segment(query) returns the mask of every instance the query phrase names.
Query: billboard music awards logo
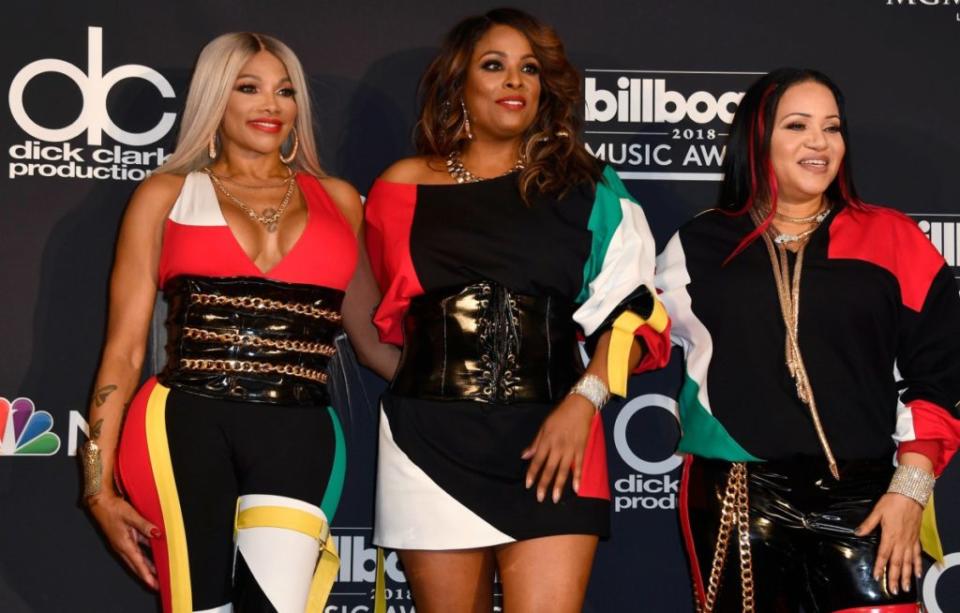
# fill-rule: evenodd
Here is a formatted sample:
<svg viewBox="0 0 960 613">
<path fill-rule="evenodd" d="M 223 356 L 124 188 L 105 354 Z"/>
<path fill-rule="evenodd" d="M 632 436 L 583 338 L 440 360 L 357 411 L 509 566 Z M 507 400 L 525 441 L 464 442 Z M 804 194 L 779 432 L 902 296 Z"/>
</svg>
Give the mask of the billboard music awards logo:
<svg viewBox="0 0 960 613">
<path fill-rule="evenodd" d="M 950 266 L 956 278 L 960 280 L 960 214 L 911 213 L 907 214 L 914 219 L 923 233 L 928 237 Z"/>
<path fill-rule="evenodd" d="M 175 122 L 176 112 L 163 112 L 155 125 L 141 132 L 127 131 L 118 126 L 111 117 L 107 102 L 111 91 L 117 84 L 130 79 L 142 80 L 152 85 L 161 99 L 175 99 L 175 93 L 169 81 L 156 70 L 143 65 L 129 64 L 118 66 L 104 73 L 102 31 L 100 27 L 88 27 L 87 71 L 63 59 L 49 58 L 36 60 L 23 67 L 12 80 L 8 95 L 10 112 L 21 129 L 32 138 L 8 147 L 8 177 L 50 177 L 139 181 L 165 160 L 168 154 L 162 147 L 143 148 L 156 142 L 168 134 Z M 24 93 L 37 76 L 58 74 L 70 80 L 80 93 L 82 102 L 70 124 L 64 127 L 49 127 L 34 119 L 43 109 L 26 107 Z M 104 134 L 118 144 L 103 146 Z M 78 144 L 73 141 L 85 135 L 85 139 Z"/>
<path fill-rule="evenodd" d="M 647 446 L 642 444 L 630 444 L 627 430 L 632 419 L 646 409 L 662 409 L 678 420 L 678 405 L 674 399 L 660 394 L 645 394 L 632 399 L 621 408 L 615 420 L 613 431 L 614 445 L 620 457 L 627 466 L 634 471 L 627 476 L 615 480 L 613 484 L 615 492 L 613 503 L 615 512 L 630 510 L 671 510 L 676 508 L 676 501 L 679 490 L 679 478 L 671 475 L 683 462 L 682 454 L 673 453 L 664 459 L 658 460 L 651 460 L 641 457 L 635 449 Z"/>
<path fill-rule="evenodd" d="M 323 613 L 372 613 L 374 608 L 377 549 L 372 543 L 372 529 L 368 527 L 341 527 L 334 525 L 332 529 L 333 537 L 340 559 L 340 569 L 329 601 Z M 399 558 L 395 552 L 385 552 L 386 596 L 388 613 L 415 613 L 410 589 L 405 576 L 399 566 Z"/>
<path fill-rule="evenodd" d="M 372 543 L 372 527 L 341 527 L 335 523 L 332 527 L 332 536 L 340 558 L 340 569 L 329 601 L 323 613 L 374 613 L 377 548 Z M 395 551 L 386 551 L 385 566 L 387 613 L 416 613 L 408 581 L 399 565 L 399 558 Z M 492 613 L 502 613 L 500 601 L 501 588 L 498 581 L 494 587 L 495 602 Z"/>
<path fill-rule="evenodd" d="M 763 72 L 677 71 L 585 69 L 585 142 L 591 154 L 615 167 L 623 179 L 720 181 L 726 138 L 737 107 L 746 89 Z"/>
</svg>

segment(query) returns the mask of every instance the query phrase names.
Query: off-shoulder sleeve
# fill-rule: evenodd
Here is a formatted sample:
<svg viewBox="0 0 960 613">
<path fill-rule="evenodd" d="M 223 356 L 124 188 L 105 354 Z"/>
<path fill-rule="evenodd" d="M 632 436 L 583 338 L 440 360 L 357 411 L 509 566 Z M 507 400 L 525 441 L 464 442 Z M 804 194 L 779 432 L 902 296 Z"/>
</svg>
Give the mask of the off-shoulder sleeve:
<svg viewBox="0 0 960 613">
<path fill-rule="evenodd" d="M 631 196 L 613 169 L 607 166 L 598 185 L 588 225 L 592 238 L 591 252 L 585 265 L 582 288 L 577 300 L 580 305 L 573 318 L 583 329 L 588 341 L 588 347 L 592 347 L 599 336 L 608 330 L 612 330 L 608 356 L 608 377 L 611 392 L 622 396 L 626 394 L 629 354 L 634 338 L 638 338 L 644 352 L 635 372 L 663 367 L 668 361 L 670 352 L 669 318 L 653 287 L 655 260 L 655 244 L 642 208 Z"/>
<path fill-rule="evenodd" d="M 371 267 L 383 297 L 374 315 L 374 323 L 378 329 L 381 341 L 399 346 L 403 344 L 402 320 L 411 298 L 423 292 L 412 262 L 410 251 L 410 233 L 416 204 L 417 186 L 376 180 L 365 203 L 366 245 Z"/>
</svg>

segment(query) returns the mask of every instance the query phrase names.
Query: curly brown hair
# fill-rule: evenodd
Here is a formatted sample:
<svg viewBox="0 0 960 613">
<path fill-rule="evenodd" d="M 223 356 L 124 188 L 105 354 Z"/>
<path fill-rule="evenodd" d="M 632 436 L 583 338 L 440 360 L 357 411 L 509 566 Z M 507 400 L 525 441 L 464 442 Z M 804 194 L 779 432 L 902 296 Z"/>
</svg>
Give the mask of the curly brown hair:
<svg viewBox="0 0 960 613">
<path fill-rule="evenodd" d="M 538 194 L 563 195 L 573 187 L 588 182 L 594 187 L 601 175 L 601 165 L 584 147 L 580 133 L 582 122 L 578 112 L 582 105 L 581 78 L 567 57 L 563 44 L 554 29 L 525 12 L 510 8 L 499 8 L 480 16 L 467 17 L 453 27 L 444 39 L 438 54 L 424 73 L 419 86 L 420 112 L 415 131 L 415 144 L 419 154 L 445 158 L 453 151 L 460 150 L 468 139 L 463 127 L 464 117 L 461 105 L 468 67 L 476 44 L 492 26 L 505 25 L 518 31 L 526 37 L 540 65 L 541 92 L 536 120 L 523 135 L 525 166 L 519 177 L 519 185 L 524 201 L 528 203 Z"/>
</svg>

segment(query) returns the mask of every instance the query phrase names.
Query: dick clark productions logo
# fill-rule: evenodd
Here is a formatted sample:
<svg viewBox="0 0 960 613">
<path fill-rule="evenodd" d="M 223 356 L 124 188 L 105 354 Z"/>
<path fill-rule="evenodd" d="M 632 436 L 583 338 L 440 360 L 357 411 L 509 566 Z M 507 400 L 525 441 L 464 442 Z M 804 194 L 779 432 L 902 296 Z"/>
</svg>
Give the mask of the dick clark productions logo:
<svg viewBox="0 0 960 613">
<path fill-rule="evenodd" d="M 101 27 L 88 27 L 87 71 L 63 59 L 48 58 L 36 60 L 23 67 L 12 80 L 8 95 L 10 112 L 20 128 L 34 139 L 10 146 L 9 178 L 29 176 L 93 179 L 142 180 L 150 169 L 158 166 L 167 158 L 163 148 L 147 151 L 120 147 L 142 147 L 156 142 L 169 133 L 176 119 L 176 112 L 164 112 L 154 126 L 142 132 L 133 132 L 122 129 L 111 118 L 106 101 L 112 89 L 121 81 L 137 79 L 150 83 L 164 100 L 177 97 L 169 81 L 156 70 L 140 64 L 125 64 L 104 72 L 103 61 L 103 35 Z M 24 103 L 24 92 L 33 79 L 48 73 L 60 74 L 71 80 L 81 93 L 82 104 L 75 119 L 65 127 L 54 128 L 42 125 L 31 116 Z M 86 145 L 95 148 L 79 147 L 68 142 L 86 133 Z M 119 145 L 102 147 L 104 133 Z"/>
</svg>

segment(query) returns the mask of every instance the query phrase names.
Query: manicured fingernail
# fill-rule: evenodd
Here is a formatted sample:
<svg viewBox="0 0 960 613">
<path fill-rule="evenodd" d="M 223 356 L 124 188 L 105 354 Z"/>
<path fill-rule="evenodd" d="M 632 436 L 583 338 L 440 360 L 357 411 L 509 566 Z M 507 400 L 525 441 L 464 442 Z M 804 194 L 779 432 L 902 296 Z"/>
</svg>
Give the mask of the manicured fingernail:
<svg viewBox="0 0 960 613">
<path fill-rule="evenodd" d="M 528 478 L 527 478 L 525 482 L 525 489 L 530 489 L 530 488 L 532 485 L 532 479 Z"/>
<path fill-rule="evenodd" d="M 896 586 L 892 586 L 891 589 L 891 593 L 896 596 L 897 594 L 898 596 L 898 590 Z"/>
<path fill-rule="evenodd" d="M 554 503 L 558 503 L 560 498 L 561 492 L 558 490 L 554 490 L 553 493 L 552 499 Z"/>
<path fill-rule="evenodd" d="M 151 529 L 150 534 L 152 538 L 160 538 L 161 534 L 160 530 L 156 528 L 152 528 L 154 529 Z"/>
<path fill-rule="evenodd" d="M 537 498 L 538 502 L 543 502 L 545 495 L 544 491 L 542 489 L 538 489 L 537 492 Z"/>
</svg>

